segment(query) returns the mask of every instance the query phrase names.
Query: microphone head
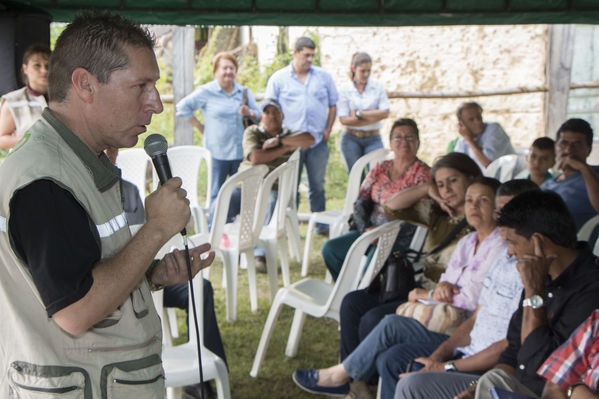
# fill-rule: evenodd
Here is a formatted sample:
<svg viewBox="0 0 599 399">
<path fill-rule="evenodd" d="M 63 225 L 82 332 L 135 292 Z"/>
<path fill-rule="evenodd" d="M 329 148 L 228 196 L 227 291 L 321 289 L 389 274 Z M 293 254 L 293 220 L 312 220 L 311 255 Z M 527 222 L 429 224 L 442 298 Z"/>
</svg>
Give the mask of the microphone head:
<svg viewBox="0 0 599 399">
<path fill-rule="evenodd" d="M 168 148 L 168 144 L 166 140 L 163 135 L 157 134 L 151 134 L 145 139 L 144 144 L 144 148 L 148 156 L 152 158 L 162 154 L 166 154 Z"/>
</svg>

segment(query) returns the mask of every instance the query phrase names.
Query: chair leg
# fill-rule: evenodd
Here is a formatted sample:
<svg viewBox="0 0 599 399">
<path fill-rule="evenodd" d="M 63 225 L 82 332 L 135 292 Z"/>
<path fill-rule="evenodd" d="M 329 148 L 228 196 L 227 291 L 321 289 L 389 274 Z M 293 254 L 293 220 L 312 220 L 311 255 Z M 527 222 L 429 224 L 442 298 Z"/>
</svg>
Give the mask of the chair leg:
<svg viewBox="0 0 599 399">
<path fill-rule="evenodd" d="M 277 292 L 266 320 L 265 324 L 258 346 L 250 373 L 250 376 L 256 378 L 260 367 L 263 361 L 277 320 L 283 304 L 283 298 L 286 292 L 284 287 Z"/>
<path fill-rule="evenodd" d="M 289 250 L 290 256 L 297 260 L 299 262 L 301 262 L 301 242 L 299 232 L 299 223 L 295 211 L 288 211 L 286 219 L 286 231 L 288 232 L 289 240 Z"/>
<path fill-rule="evenodd" d="M 303 258 L 302 260 L 301 275 L 303 277 L 307 276 L 308 272 L 310 253 L 311 251 L 312 237 L 315 227 L 315 218 L 313 214 L 309 220 L 305 242 Z"/>
<path fill-rule="evenodd" d="M 226 288 L 226 320 L 229 322 L 235 321 L 236 317 L 237 280 L 239 254 L 235 251 L 223 251 L 222 255 L 223 271 L 223 276 Z"/>
<path fill-rule="evenodd" d="M 285 353 L 287 357 L 294 357 L 296 356 L 302 331 L 306 316 L 300 309 L 296 309 L 295 311 L 293 320 L 287 344 Z"/>
<path fill-rule="evenodd" d="M 230 399 L 231 397 L 229 379 L 229 374 L 223 360 L 219 358 L 215 363 L 217 376 L 215 379 L 215 383 L 217 392 L 218 399 Z"/>
<path fill-rule="evenodd" d="M 183 396 L 183 387 L 167 387 L 167 399 L 181 399 Z"/>
<path fill-rule="evenodd" d="M 253 253 L 253 249 L 251 248 L 244 251 L 243 254 L 247 267 L 248 279 L 248 283 L 250 299 L 250 306 L 252 312 L 256 312 L 258 308 L 257 299 L 257 291 L 256 276 L 255 263 Z"/>
<path fill-rule="evenodd" d="M 283 284 L 286 287 L 290 285 L 289 257 L 288 250 L 287 252 L 288 240 L 284 237 L 279 237 L 277 245 L 279 249 L 279 257 L 280 261 Z"/>
<path fill-rule="evenodd" d="M 276 241 L 266 241 L 262 243 L 264 247 L 265 251 L 266 258 L 267 274 L 269 283 L 270 293 L 270 298 L 272 302 L 277 292 L 278 288 L 278 269 L 277 245 Z"/>
</svg>

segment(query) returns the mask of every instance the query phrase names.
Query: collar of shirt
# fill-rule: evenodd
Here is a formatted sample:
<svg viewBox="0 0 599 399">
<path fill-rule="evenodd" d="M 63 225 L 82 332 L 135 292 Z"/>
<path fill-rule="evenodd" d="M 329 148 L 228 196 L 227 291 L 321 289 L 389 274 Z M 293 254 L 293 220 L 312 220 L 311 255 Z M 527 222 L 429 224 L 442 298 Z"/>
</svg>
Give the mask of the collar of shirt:
<svg viewBox="0 0 599 399">
<path fill-rule="evenodd" d="M 211 89 L 216 92 L 219 92 L 228 96 L 235 96 L 238 92 L 242 92 L 243 91 L 243 87 L 236 82 L 234 80 L 234 86 L 233 91 L 229 94 L 222 88 L 216 79 L 212 81 L 213 85 L 212 85 Z"/>
<path fill-rule="evenodd" d="M 586 263 L 585 260 L 593 256 L 589 247 L 587 243 L 580 240 L 576 245 L 576 249 L 579 251 L 575 259 L 555 280 L 551 280 L 548 275 L 546 286 L 548 290 L 553 290 L 558 287 L 566 284 L 573 279 L 580 279 L 581 275 L 578 271 L 581 265 Z"/>
<path fill-rule="evenodd" d="M 299 81 L 299 78 L 295 71 L 293 67 L 293 62 L 289 64 L 289 68 L 290 72 L 289 71 L 290 76 Z M 315 66 L 311 65 L 308 71 L 306 81 L 305 83 L 307 83 L 309 77 L 313 74 L 314 70 L 314 67 Z"/>
<path fill-rule="evenodd" d="M 95 184 L 100 193 L 107 190 L 120 180 L 121 173 L 120 169 L 113 165 L 104 153 L 101 153 L 99 157 L 94 154 L 70 129 L 54 116 L 49 108 L 45 108 L 41 116 L 57 131 L 60 136 L 91 172 Z"/>
</svg>

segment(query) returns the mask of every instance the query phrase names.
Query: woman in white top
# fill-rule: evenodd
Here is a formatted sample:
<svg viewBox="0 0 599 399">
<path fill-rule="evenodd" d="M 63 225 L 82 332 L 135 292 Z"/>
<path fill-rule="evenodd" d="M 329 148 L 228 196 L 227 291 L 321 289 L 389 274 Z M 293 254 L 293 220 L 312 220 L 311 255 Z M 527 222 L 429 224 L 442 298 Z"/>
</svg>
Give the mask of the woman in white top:
<svg viewBox="0 0 599 399">
<path fill-rule="evenodd" d="M 372 62 L 371 58 L 367 53 L 357 52 L 352 57 L 350 69 L 351 82 L 346 83 L 340 90 L 340 96 L 337 108 L 339 119 L 344 128 L 340 140 L 340 148 L 348 173 L 355 162 L 362 156 L 383 146 L 379 132 L 382 125 L 380 121 L 388 117 L 389 113 L 389 102 L 385 91 L 382 85 L 370 77 Z"/>
<path fill-rule="evenodd" d="M 22 68 L 22 77 L 27 86 L 6 94 L 0 98 L 0 148 L 8 149 L 14 147 L 24 133 L 40 116 L 43 110 L 47 105 L 46 95 L 48 87 L 48 69 L 51 52 L 47 46 L 36 44 L 28 47 L 23 55 Z"/>
</svg>

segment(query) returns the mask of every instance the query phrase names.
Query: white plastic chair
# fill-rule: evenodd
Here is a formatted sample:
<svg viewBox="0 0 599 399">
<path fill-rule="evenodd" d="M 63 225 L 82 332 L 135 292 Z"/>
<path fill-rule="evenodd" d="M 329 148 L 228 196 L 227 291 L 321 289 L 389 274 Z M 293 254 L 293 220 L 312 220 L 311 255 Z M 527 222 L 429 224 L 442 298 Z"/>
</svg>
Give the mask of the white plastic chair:
<svg viewBox="0 0 599 399">
<path fill-rule="evenodd" d="M 169 160 L 171 171 L 173 176 L 179 176 L 182 180 L 182 188 L 187 191 L 187 197 L 189 200 L 196 233 L 204 232 L 208 232 L 208 219 L 210 211 L 210 197 L 212 181 L 212 157 L 210 151 L 203 147 L 186 145 L 188 146 L 178 146 L 170 148 L 167 153 Z M 205 163 L 207 172 L 206 187 L 206 197 L 201 205 L 198 196 L 198 188 L 199 184 L 198 173 L 203 160 Z M 158 176 L 153 168 L 153 181 L 154 187 L 157 187 L 158 181 Z"/>
<path fill-rule="evenodd" d="M 288 236 L 289 248 L 289 256 L 301 262 L 302 251 L 299 230 L 299 220 L 297 210 L 297 190 L 298 186 L 297 183 L 299 176 L 300 165 L 299 161 L 300 157 L 300 149 L 296 149 L 287 161 L 297 161 L 295 164 L 295 169 L 293 178 L 295 183 L 292 186 L 292 192 L 287 210 L 287 216 L 285 221 L 285 225 Z"/>
<path fill-rule="evenodd" d="M 308 273 L 309 261 L 314 230 L 316 223 L 322 223 L 329 224 L 329 238 L 335 238 L 348 230 L 347 222 L 353 211 L 353 206 L 358 196 L 361 180 L 362 173 L 367 165 L 372 169 L 375 164 L 384 160 L 390 153 L 389 149 L 381 148 L 365 155 L 358 159 L 352 168 L 349 175 L 344 206 L 342 210 L 329 210 L 311 214 L 308 224 L 301 270 L 301 276 L 305 277 Z"/>
<path fill-rule="evenodd" d="M 369 267 L 388 257 L 400 227 L 400 221 L 396 220 L 382 225 L 364 234 L 352 244 L 348 252 L 336 283 L 332 285 L 318 279 L 304 279 L 280 289 L 276 295 L 268 315 L 255 356 L 250 374 L 252 377 L 256 377 L 263 360 L 279 314 L 284 304 L 296 309 L 285 353 L 289 358 L 296 355 L 306 314 L 315 317 L 327 317 L 339 321 L 339 311 L 343 297 L 349 292 L 357 288 L 362 274 L 360 267 L 362 256 L 372 241 L 378 238 L 379 242 L 377 250 Z"/>
<path fill-rule="evenodd" d="M 583 225 L 579 230 L 577 234 L 577 239 L 580 241 L 588 241 L 590 238 L 593 231 L 599 223 L 599 215 L 596 215 L 596 216 L 588 220 Z M 589 243 L 590 246 L 593 243 Z"/>
<path fill-rule="evenodd" d="M 154 304 L 158 312 L 162 317 L 163 341 L 162 360 L 165 373 L 165 381 L 167 389 L 167 399 L 182 398 L 182 386 L 200 383 L 197 353 L 196 333 L 194 325 L 194 318 L 190 295 L 189 299 L 188 318 L 189 322 L 188 335 L 188 341 L 180 345 L 173 346 L 170 337 L 170 325 L 162 305 L 162 290 L 153 293 Z M 200 339 L 203 374 L 204 381 L 215 380 L 218 399 L 227 399 L 231 398 L 228 371 L 223 360 L 204 346 L 204 338 L 202 333 Z M 200 331 L 204 331 L 203 326 L 203 287 L 202 274 L 198 273 L 193 280 L 196 308 L 198 315 L 198 324 Z"/>
<path fill-rule="evenodd" d="M 498 179 L 501 183 L 511 180 L 521 172 L 527 168 L 526 160 L 524 156 L 513 154 L 509 154 L 500 157 L 491 162 L 484 171 L 485 176 Z"/>
<path fill-rule="evenodd" d="M 116 162 L 116 166 L 120 168 L 122 172 L 122 179 L 130 182 L 136 185 L 143 202 L 146 196 L 146 176 L 148 164 L 150 160 L 143 148 L 133 148 L 129 149 L 120 150 Z"/>
<path fill-rule="evenodd" d="M 222 186 L 216 199 L 216 205 L 211 228 L 209 234 L 204 233 L 193 236 L 200 242 L 210 242 L 217 255 L 221 258 L 223 265 L 223 274 L 226 290 L 226 321 L 232 321 L 236 320 L 237 277 L 240 255 L 244 254 L 247 266 L 251 311 L 257 311 L 257 294 L 253 248 L 257 241 L 259 229 L 254 230 L 254 225 L 256 202 L 263 178 L 269 168 L 265 165 L 257 165 L 239 172 L 228 178 Z M 241 202 L 240 213 L 235 223 L 226 223 L 232 193 L 239 185 L 241 189 Z M 227 240 L 223 239 L 223 234 L 226 234 Z"/>
<path fill-rule="evenodd" d="M 259 230 L 258 245 L 265 248 L 267 271 L 272 301 L 278 289 L 277 267 L 279 258 L 281 266 L 283 285 L 287 287 L 290 283 L 287 234 L 286 228 L 287 210 L 293 191 L 292 187 L 296 184 L 296 167 L 299 161 L 298 159 L 290 159 L 273 170 L 265 177 L 258 197 L 255 224 L 255 229 Z M 277 198 L 275 207 L 268 225 L 264 225 L 265 216 L 268 205 L 269 197 L 273 184 L 278 181 Z"/>
</svg>

